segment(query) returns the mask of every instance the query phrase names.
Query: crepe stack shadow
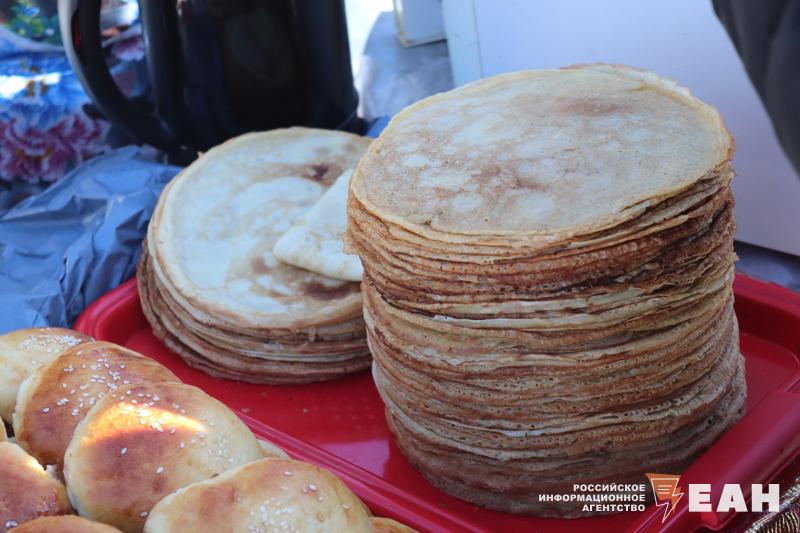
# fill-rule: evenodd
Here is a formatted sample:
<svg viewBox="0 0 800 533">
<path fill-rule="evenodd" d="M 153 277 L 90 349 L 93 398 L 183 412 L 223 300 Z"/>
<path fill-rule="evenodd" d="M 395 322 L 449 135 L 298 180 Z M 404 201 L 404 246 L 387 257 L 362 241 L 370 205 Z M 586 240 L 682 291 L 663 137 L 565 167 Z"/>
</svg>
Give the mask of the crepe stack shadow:
<svg viewBox="0 0 800 533">
<path fill-rule="evenodd" d="M 459 498 L 496 510 L 562 517 L 590 515 L 581 502 L 540 501 L 539 495 L 570 493 L 575 482 L 646 482 L 644 471 L 679 473 L 742 415 L 746 391 L 732 294 L 735 218 L 731 191 L 733 142 L 716 110 L 673 82 L 644 71 L 619 66 L 593 65 L 501 75 L 426 99 L 401 112 L 371 146 L 353 174 L 348 201 L 347 248 L 360 256 L 364 267 L 364 313 L 376 384 L 386 406 L 386 416 L 400 449 L 432 484 Z"/>
<path fill-rule="evenodd" d="M 368 368 L 370 361 L 361 309 L 360 284 L 327 277 L 278 262 L 272 252 L 273 245 L 346 169 L 353 168 L 371 140 L 348 133 L 300 128 L 243 135 L 207 152 L 181 173 L 165 188 L 152 218 L 138 268 L 138 284 L 143 310 L 157 337 L 192 366 L 214 376 L 258 383 L 285 384 L 326 380 Z"/>
</svg>

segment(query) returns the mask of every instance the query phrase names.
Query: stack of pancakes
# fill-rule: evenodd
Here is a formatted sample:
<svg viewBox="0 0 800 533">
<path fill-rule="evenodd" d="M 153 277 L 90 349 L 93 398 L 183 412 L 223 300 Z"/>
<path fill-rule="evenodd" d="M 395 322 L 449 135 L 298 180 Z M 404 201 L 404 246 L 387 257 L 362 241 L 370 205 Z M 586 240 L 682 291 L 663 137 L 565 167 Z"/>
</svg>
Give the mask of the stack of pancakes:
<svg viewBox="0 0 800 533">
<path fill-rule="evenodd" d="M 568 517 L 584 515 L 583 503 L 541 502 L 538 495 L 571 493 L 573 482 L 645 482 L 644 472 L 679 472 L 742 415 L 745 396 L 744 367 L 732 305 L 734 206 L 730 189 L 733 143 L 717 112 L 674 83 L 647 72 L 616 66 L 597 65 L 557 70 L 522 72 L 484 80 L 422 101 L 399 114 L 372 145 L 352 176 L 348 205 L 348 248 L 360 255 L 364 268 L 364 312 L 376 383 L 385 402 L 388 421 L 402 450 L 429 481 L 450 494 L 496 510 Z"/>
<path fill-rule="evenodd" d="M 273 245 L 346 169 L 353 168 L 368 146 L 369 139 L 341 132 L 294 128 L 241 136 L 209 151 L 175 178 L 164 191 L 152 218 L 139 266 L 138 279 L 143 310 L 156 335 L 189 364 L 214 376 L 263 383 L 299 383 L 329 379 L 369 367 L 370 362 L 361 310 L 360 283 L 334 279 L 278 262 L 272 252 Z"/>
</svg>

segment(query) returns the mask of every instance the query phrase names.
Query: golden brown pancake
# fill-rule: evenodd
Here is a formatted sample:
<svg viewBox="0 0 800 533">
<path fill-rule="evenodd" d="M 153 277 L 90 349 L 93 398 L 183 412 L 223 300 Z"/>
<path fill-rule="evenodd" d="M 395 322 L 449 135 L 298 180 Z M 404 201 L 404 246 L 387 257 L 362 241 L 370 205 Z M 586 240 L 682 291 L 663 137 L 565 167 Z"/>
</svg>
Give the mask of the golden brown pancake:
<svg viewBox="0 0 800 533">
<path fill-rule="evenodd" d="M 143 310 L 156 335 L 190 364 L 215 376 L 262 383 L 300 383 L 330 379 L 367 368 L 370 362 L 361 312 L 360 283 L 332 278 L 277 261 L 272 251 L 276 241 L 300 219 L 346 169 L 353 169 L 371 140 L 339 131 L 292 128 L 239 136 L 206 153 L 171 182 L 161 196 L 150 225 L 138 269 L 139 288 Z"/>
</svg>

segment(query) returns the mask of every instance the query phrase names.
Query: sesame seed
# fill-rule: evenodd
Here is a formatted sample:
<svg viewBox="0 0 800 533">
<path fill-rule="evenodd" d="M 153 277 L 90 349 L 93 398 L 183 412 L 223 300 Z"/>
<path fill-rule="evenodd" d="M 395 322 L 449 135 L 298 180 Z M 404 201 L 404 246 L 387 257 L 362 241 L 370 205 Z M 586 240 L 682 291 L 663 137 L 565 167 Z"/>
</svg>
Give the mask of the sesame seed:
<svg viewBox="0 0 800 533">
<path fill-rule="evenodd" d="M 181 442 L 180 442 L 179 446 L 182 450 L 185 446 L 185 443 L 183 441 Z"/>
<path fill-rule="evenodd" d="M 322 502 L 324 500 L 323 496 L 318 496 L 317 500 L 320 502 Z"/>
<path fill-rule="evenodd" d="M 158 475 L 164 472 L 164 470 L 165 470 L 163 466 L 159 466 L 156 470 L 156 474 Z"/>
<path fill-rule="evenodd" d="M 146 511 L 144 511 L 140 513 L 140 517 L 146 517 L 148 514 L 148 512 Z"/>
<path fill-rule="evenodd" d="M 77 416 L 79 413 L 79 409 L 76 408 L 71 411 L 71 415 L 73 416 Z"/>
<path fill-rule="evenodd" d="M 50 408 L 46 407 L 42 409 L 43 414 L 44 413 L 48 413 L 50 410 Z"/>
<path fill-rule="evenodd" d="M 344 510 L 348 510 L 350 509 L 349 505 L 343 503 L 342 506 L 342 507 Z"/>
<path fill-rule="evenodd" d="M 10 521 L 6 521 L 4 525 L 5 528 L 10 528 L 18 526 L 18 524 L 17 522 L 13 520 L 8 520 Z"/>
<path fill-rule="evenodd" d="M 127 449 L 126 447 L 122 447 L 120 451 L 120 455 L 125 455 L 127 453 Z"/>
<path fill-rule="evenodd" d="M 169 434 L 174 435 L 176 432 L 176 428 L 172 427 L 171 429 L 170 427 Z"/>
<path fill-rule="evenodd" d="M 283 475 L 286 476 L 291 476 L 292 474 L 292 472 L 287 470 L 283 472 Z"/>
<path fill-rule="evenodd" d="M 317 490 L 317 486 L 313 484 L 309 484 L 308 487 L 312 492 L 315 492 Z"/>
</svg>

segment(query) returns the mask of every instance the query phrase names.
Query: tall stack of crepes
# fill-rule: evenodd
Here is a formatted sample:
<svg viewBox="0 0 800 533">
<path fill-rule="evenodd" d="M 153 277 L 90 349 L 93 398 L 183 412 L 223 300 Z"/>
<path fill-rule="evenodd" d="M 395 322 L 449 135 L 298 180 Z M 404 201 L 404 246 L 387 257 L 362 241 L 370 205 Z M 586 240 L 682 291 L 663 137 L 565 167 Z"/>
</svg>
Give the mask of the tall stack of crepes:
<svg viewBox="0 0 800 533">
<path fill-rule="evenodd" d="M 646 482 L 644 472 L 679 472 L 742 415 L 745 397 L 744 366 L 732 304 L 734 205 L 730 189 L 733 143 L 717 111 L 671 81 L 643 71 L 616 66 L 598 65 L 497 76 L 425 100 L 401 112 L 369 149 L 353 175 L 348 203 L 348 248 L 360 255 L 364 268 L 364 310 L 376 384 L 384 400 L 388 421 L 400 448 L 431 483 L 462 499 L 502 511 L 570 517 L 584 515 L 583 502 L 540 501 L 539 495 L 571 493 L 573 482 Z"/>
<path fill-rule="evenodd" d="M 272 252 L 275 243 L 309 208 L 344 171 L 354 167 L 371 140 L 343 132 L 294 128 L 241 136 L 207 152 L 175 178 L 163 192 L 149 227 L 138 274 L 142 308 L 156 335 L 189 364 L 217 377 L 264 383 L 298 383 L 330 379 L 369 367 L 370 358 L 366 343 L 359 283 L 330 278 L 278 262 Z"/>
</svg>

